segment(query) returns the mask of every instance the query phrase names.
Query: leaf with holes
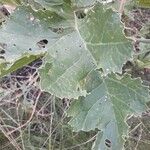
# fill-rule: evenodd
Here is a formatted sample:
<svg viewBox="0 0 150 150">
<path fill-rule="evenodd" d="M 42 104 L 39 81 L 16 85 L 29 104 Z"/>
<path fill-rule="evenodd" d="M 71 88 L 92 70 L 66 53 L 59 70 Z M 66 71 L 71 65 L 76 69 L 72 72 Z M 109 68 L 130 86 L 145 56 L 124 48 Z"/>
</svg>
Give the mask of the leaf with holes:
<svg viewBox="0 0 150 150">
<path fill-rule="evenodd" d="M 131 42 L 124 36 L 123 31 L 124 27 L 120 20 L 120 15 L 109 7 L 111 5 L 104 5 L 94 0 L 90 1 L 62 0 L 33 0 L 29 1 L 23 0 L 23 4 L 29 4 L 28 6 L 24 5 L 20 6 L 13 12 L 11 14 L 8 20 L 3 23 L 0 29 L 0 71 L 1 76 L 8 74 L 13 71 L 43 55 L 43 65 L 39 70 L 41 90 L 48 92 L 56 97 L 73 99 L 77 99 L 79 100 L 74 100 L 68 112 L 69 116 L 73 116 L 70 122 L 75 131 L 83 130 L 86 131 L 97 129 L 101 130 L 97 134 L 95 142 L 93 146 L 93 150 L 104 150 L 109 148 L 113 150 L 120 150 L 123 145 L 123 136 L 127 131 L 127 127 L 124 121 L 125 117 L 131 113 L 139 113 L 146 109 L 145 102 L 149 101 L 148 88 L 143 86 L 139 79 L 133 79 L 128 75 L 119 75 L 122 71 L 122 67 L 127 61 L 132 59 L 132 47 Z M 143 46 L 148 55 L 147 47 Z M 23 128 L 20 126 L 18 130 Z M 32 114 L 31 117 L 36 115 Z"/>
<path fill-rule="evenodd" d="M 55 95 L 62 98 L 66 97 L 69 98 L 77 98 L 81 95 L 86 95 L 86 92 L 84 88 L 83 89 L 84 80 L 88 74 L 90 72 L 94 69 L 96 69 L 96 66 L 93 59 L 92 59 L 91 55 L 86 49 L 84 44 L 80 38 L 80 37 L 76 31 L 73 32 L 69 34 L 68 34 L 62 38 L 52 45 L 48 52 L 50 52 L 49 53 L 45 59 L 45 63 L 46 63 L 40 70 L 41 81 L 41 85 L 42 89 Z"/>
<path fill-rule="evenodd" d="M 110 9 L 106 9 L 102 4 L 98 3 L 94 7 L 85 12 L 85 16 L 83 16 L 77 11 L 76 13 L 77 17 L 68 19 L 64 18 L 53 12 L 49 10 L 44 10 L 34 11 L 31 7 L 27 6 L 21 6 L 12 14 L 10 18 L 3 26 L 0 30 L 1 38 L 0 36 L 0 41 L 2 48 L 5 52 L 3 56 L 7 63 L 12 64 L 23 56 L 23 54 L 31 54 L 38 55 L 42 53 L 48 52 L 48 56 L 46 59 L 48 65 L 51 64 L 48 68 L 50 70 L 46 71 L 47 67 L 42 69 L 43 73 L 41 73 L 41 85 L 43 89 L 59 97 L 76 98 L 81 95 L 86 95 L 86 91 L 82 87 L 84 79 L 91 70 L 98 68 L 102 68 L 105 74 L 106 74 L 112 71 L 115 72 L 120 72 L 122 67 L 123 63 L 129 59 L 131 55 L 131 42 L 127 40 L 124 36 L 122 32 L 123 27 L 120 26 L 119 15 L 115 12 Z M 72 75 L 67 74 L 71 73 Z M 107 18 L 104 16 L 108 16 Z"/>
<path fill-rule="evenodd" d="M 132 47 L 131 42 L 124 37 L 122 29 L 119 16 L 116 12 L 114 12 L 110 9 L 105 9 L 102 5 L 98 5 L 88 12 L 86 17 L 83 19 L 77 19 L 77 28 L 86 45 L 87 48 L 90 52 L 93 57 L 96 61 L 99 69 L 101 67 L 106 74 L 112 71 L 115 72 L 121 72 L 121 69 L 124 63 L 131 57 Z"/>
<path fill-rule="evenodd" d="M 132 49 L 131 42 L 127 40 L 124 36 L 122 32 L 122 28 L 120 25 L 119 16 L 114 12 L 111 9 L 105 10 L 101 4 L 97 4 L 96 6 L 87 12 L 86 16 L 82 16 L 79 12 L 76 12 L 75 26 L 74 31 L 64 36 L 50 47 L 48 51 L 50 56 L 54 58 L 47 58 L 46 61 L 52 60 L 52 62 L 46 64 L 41 70 L 41 85 L 44 90 L 49 92 L 62 98 L 64 97 L 71 98 L 76 98 L 81 95 L 81 96 L 86 94 L 85 89 L 84 91 L 83 84 L 84 80 L 88 74 L 90 72 L 94 69 L 98 68 L 102 68 L 105 74 L 106 74 L 112 71 L 115 72 L 121 72 L 122 65 L 130 58 Z M 108 16 L 107 18 L 104 16 Z"/>
<path fill-rule="evenodd" d="M 40 0 L 28 1 L 28 2 L 25 0 L 24 1 L 25 4 L 29 4 L 35 9 L 40 10 L 38 9 L 49 10 L 55 12 L 59 15 L 68 19 L 69 19 L 73 16 L 73 12 L 72 9 L 73 9 L 71 4 L 71 0 L 47 0 L 49 1 L 45 0 Z"/>
<path fill-rule="evenodd" d="M 140 79 L 131 79 L 130 75 L 125 75 L 122 77 L 114 74 L 110 74 L 106 77 L 100 77 L 99 73 L 94 72 L 86 78 L 87 84 L 86 86 L 89 93 L 85 98 L 81 97 L 77 100 L 73 102 L 68 112 L 69 116 L 73 116 L 69 123 L 74 129 L 74 131 L 78 131 L 82 130 L 86 131 L 93 130 L 96 128 L 100 129 L 102 131 L 98 135 L 93 149 L 98 150 L 103 150 L 110 146 L 112 150 L 121 149 L 123 145 L 123 139 L 122 135 L 126 134 L 127 130 L 127 126 L 124 120 L 127 115 L 131 113 L 135 113 L 137 114 L 143 111 L 146 107 L 145 102 L 149 102 L 148 88 L 143 86 L 142 85 Z"/>
<path fill-rule="evenodd" d="M 65 34 L 66 30 L 64 28 L 64 32 L 58 34 L 53 31 L 55 28 L 55 30 L 59 29 L 60 26 L 63 25 L 65 19 L 61 17 L 55 13 L 47 10 L 48 11 L 33 11 L 31 7 L 21 6 L 10 16 L 10 19 L 3 24 L 0 30 L 0 48 L 1 54 L 6 63 L 8 64 L 7 67 L 11 67 L 12 64 L 19 59 L 20 59 L 26 55 L 37 55 L 44 54 L 47 50 L 47 48 L 51 46 L 51 44 L 58 40 L 58 39 L 62 37 L 63 34 Z M 65 21 L 66 26 L 68 22 L 69 25 L 69 21 Z"/>
</svg>

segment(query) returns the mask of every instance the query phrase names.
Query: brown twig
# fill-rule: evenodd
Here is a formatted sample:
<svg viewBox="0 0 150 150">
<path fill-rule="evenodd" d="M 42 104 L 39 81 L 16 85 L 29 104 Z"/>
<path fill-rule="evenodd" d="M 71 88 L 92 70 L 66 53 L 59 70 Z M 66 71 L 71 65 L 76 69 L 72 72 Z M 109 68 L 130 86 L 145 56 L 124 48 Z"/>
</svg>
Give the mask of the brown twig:
<svg viewBox="0 0 150 150">
<path fill-rule="evenodd" d="M 42 92 L 40 91 L 36 99 L 35 104 L 33 108 L 32 112 L 29 119 L 22 125 L 15 129 L 15 130 L 8 132 L 8 136 L 9 135 L 15 132 L 16 131 L 17 131 L 26 126 L 30 123 L 32 119 L 35 112 L 36 112 L 36 108 L 39 98 L 40 97 Z"/>
</svg>

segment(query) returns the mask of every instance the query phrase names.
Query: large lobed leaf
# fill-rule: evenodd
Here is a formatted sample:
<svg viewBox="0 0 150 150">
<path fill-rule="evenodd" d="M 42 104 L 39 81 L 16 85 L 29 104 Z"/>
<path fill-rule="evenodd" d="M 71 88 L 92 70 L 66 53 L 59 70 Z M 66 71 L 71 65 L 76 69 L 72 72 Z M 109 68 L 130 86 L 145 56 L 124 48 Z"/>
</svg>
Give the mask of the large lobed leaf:
<svg viewBox="0 0 150 150">
<path fill-rule="evenodd" d="M 9 63 L 13 68 L 17 68 L 14 65 L 25 56 L 36 55 L 47 54 L 44 60 L 44 66 L 40 69 L 41 83 L 41 88 L 46 91 L 59 97 L 64 98 L 64 97 L 77 99 L 80 96 L 85 96 L 80 98 L 72 104 L 69 114 L 73 117 L 70 123 L 74 128 L 75 131 L 83 130 L 88 131 L 97 128 L 101 130 L 98 135 L 93 149 L 106 149 L 109 143 L 113 150 L 121 149 L 123 141 L 122 134 L 126 134 L 126 124 L 124 123 L 124 119 L 127 114 L 133 112 L 140 112 L 145 109 L 145 102 L 148 101 L 148 89 L 142 86 L 140 80 L 132 80 L 130 76 L 126 75 L 122 78 L 110 72 L 121 72 L 122 66 L 132 55 L 132 49 L 131 42 L 125 38 L 122 31 L 124 26 L 120 23 L 120 15 L 110 9 L 106 9 L 102 4 L 91 1 L 94 6 L 78 11 L 69 2 L 60 0 L 56 1 L 48 1 L 34 0 L 43 7 L 48 6 L 47 10 L 33 10 L 32 7 L 26 6 L 19 7 L 11 16 L 9 20 L 4 24 L 0 30 L 0 42 L 2 47 L 1 50 L 5 50 L 5 54 L 2 54 L 6 62 L 4 63 Z M 73 5 L 86 6 L 89 1 L 83 1 L 82 3 L 74 1 Z M 105 76 L 103 79 L 99 73 L 95 71 L 97 69 L 102 69 Z M 43 46 L 42 40 L 47 41 Z M 84 15 L 80 15 L 81 11 Z M 8 70 L 12 70 L 7 66 Z"/>
<path fill-rule="evenodd" d="M 123 27 L 120 23 L 120 19 L 118 14 L 110 9 L 106 9 L 102 4 L 98 3 L 97 2 L 93 8 L 89 8 L 85 15 L 87 15 L 82 20 L 79 16 L 71 17 L 61 16 L 57 13 L 49 10 L 42 10 L 34 11 L 31 7 L 27 6 L 23 6 L 19 7 L 11 16 L 9 20 L 4 24 L 0 30 L 0 42 L 3 46 L 3 50 L 5 50 L 5 54 L 3 56 L 7 63 L 12 64 L 19 59 L 25 54 L 27 55 L 33 54 L 38 55 L 45 52 L 48 52 L 48 55 L 46 59 L 47 64 L 41 69 L 41 85 L 44 90 L 54 94 L 59 97 L 77 98 L 79 96 L 86 95 L 86 91 L 82 87 L 82 82 L 91 70 L 98 68 L 102 68 L 105 74 L 106 74 L 112 71 L 115 72 L 120 72 L 123 64 L 130 58 L 132 49 L 131 42 L 127 40 L 124 36 L 122 32 Z M 44 43 L 44 47 L 39 44 L 45 39 L 48 43 Z"/>
<path fill-rule="evenodd" d="M 123 34 L 123 27 L 120 22 L 120 18 L 118 14 L 110 9 L 105 9 L 105 7 L 101 5 L 96 5 L 93 9 L 88 12 L 86 17 L 83 19 L 77 20 L 77 28 L 86 45 L 87 48 L 90 52 L 96 61 L 97 63 L 98 68 L 102 68 L 105 74 L 106 74 L 112 71 L 115 72 L 121 72 L 122 65 L 131 57 L 131 51 L 132 49 L 131 42 L 128 40 L 126 38 Z"/>
<path fill-rule="evenodd" d="M 98 68 L 102 68 L 105 75 L 111 71 L 116 72 L 121 72 L 122 65 L 131 57 L 131 50 L 132 52 L 131 42 L 127 40 L 124 36 L 122 32 L 122 27 L 119 20 L 119 15 L 112 11 L 111 9 L 105 10 L 101 4 L 97 4 L 96 6 L 88 11 L 85 18 L 79 18 L 75 16 L 75 25 L 74 32 L 66 35 L 53 45 L 48 51 L 50 56 L 53 56 L 53 61 L 49 65 L 49 69 L 48 67 L 42 68 L 41 73 L 41 84 L 43 89 L 47 91 L 60 97 L 64 97 L 75 98 L 86 94 L 83 88 L 82 91 L 82 86 L 84 79 L 88 74 L 90 72 L 94 69 Z M 45 60 L 48 61 L 48 59 Z"/>
<path fill-rule="evenodd" d="M 146 109 L 145 102 L 149 101 L 148 89 L 145 87 L 143 87 L 139 79 L 131 79 L 130 75 L 126 75 L 120 79 L 120 76 L 114 74 L 110 74 L 105 78 L 101 78 L 97 71 L 89 75 L 87 79 L 87 84 L 86 86 L 89 93 L 86 97 L 81 97 L 77 100 L 73 102 L 68 112 L 68 113 L 72 118 L 70 124 L 74 129 L 75 132 L 81 130 L 88 131 L 97 128 L 101 130 L 97 135 L 97 139 L 93 148 L 93 149 L 98 150 L 105 150 L 110 146 L 112 150 L 121 149 L 123 145 L 123 140 L 122 135 L 125 135 L 127 130 L 127 126 L 124 121 L 127 114 L 134 113 L 139 113 Z"/>
</svg>

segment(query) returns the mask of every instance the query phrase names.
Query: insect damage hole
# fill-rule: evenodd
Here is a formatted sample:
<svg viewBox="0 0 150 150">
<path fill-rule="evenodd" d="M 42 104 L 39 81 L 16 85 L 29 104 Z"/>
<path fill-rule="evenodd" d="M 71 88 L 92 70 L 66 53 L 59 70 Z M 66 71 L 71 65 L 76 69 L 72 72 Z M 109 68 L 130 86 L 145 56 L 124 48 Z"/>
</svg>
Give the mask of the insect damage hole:
<svg viewBox="0 0 150 150">
<path fill-rule="evenodd" d="M 48 44 L 48 40 L 46 39 L 42 39 L 44 40 L 39 40 L 41 41 L 37 42 L 37 45 L 41 48 L 46 48 L 44 47 Z"/>
<path fill-rule="evenodd" d="M 86 17 L 86 12 L 83 10 L 79 10 L 75 12 L 76 16 L 78 19 L 82 19 Z"/>
<path fill-rule="evenodd" d="M 0 56 L 0 59 L 5 59 L 5 57 L 4 56 Z"/>
<path fill-rule="evenodd" d="M 105 145 L 109 148 L 111 148 L 111 144 L 112 144 L 110 140 L 109 139 L 105 139 Z"/>
<path fill-rule="evenodd" d="M 0 54 L 3 55 L 7 52 L 5 51 L 7 47 L 7 44 L 3 43 L 0 43 Z"/>
<path fill-rule="evenodd" d="M 0 54 L 5 54 L 5 50 L 4 50 L 0 48 Z"/>
<path fill-rule="evenodd" d="M 62 27 L 57 28 L 49 27 L 49 29 L 53 32 L 58 34 L 62 34 L 64 32 L 64 28 Z"/>
<path fill-rule="evenodd" d="M 8 17 L 10 14 L 8 10 L 6 10 L 8 9 L 3 6 L 0 6 L 0 12 L 4 15 Z"/>
</svg>

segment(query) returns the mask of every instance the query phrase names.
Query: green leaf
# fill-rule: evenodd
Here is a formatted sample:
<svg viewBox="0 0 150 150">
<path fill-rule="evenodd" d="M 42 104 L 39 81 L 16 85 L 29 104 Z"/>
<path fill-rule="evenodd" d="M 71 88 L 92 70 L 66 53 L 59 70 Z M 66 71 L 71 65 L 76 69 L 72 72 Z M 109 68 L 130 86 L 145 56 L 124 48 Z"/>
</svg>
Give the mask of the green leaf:
<svg viewBox="0 0 150 150">
<path fill-rule="evenodd" d="M 79 0 L 72 0 L 72 3 L 78 7 L 89 7 L 93 5 L 97 2 L 101 2 L 103 0 L 81 0 L 83 1 Z"/>
<path fill-rule="evenodd" d="M 63 36 L 62 35 L 61 33 L 58 34 L 53 31 L 54 29 L 53 30 L 54 24 L 56 29 L 62 26 L 64 19 L 53 12 L 46 10 L 48 11 L 42 11 L 35 12 L 31 7 L 21 6 L 23 7 L 18 7 L 12 15 L 11 15 L 9 20 L 4 23 L 0 29 L 0 50 L 5 52 L 2 55 L 5 62 L 7 65 L 8 63 L 11 68 L 11 64 L 12 64 L 26 55 L 43 55 L 51 45 L 53 43 Z M 63 34 L 66 34 L 65 28 Z M 65 25 L 66 23 L 70 21 L 65 21 Z M 44 39 L 46 42 L 45 44 L 43 41 Z"/>
<path fill-rule="evenodd" d="M 150 44 L 148 43 L 142 43 L 142 42 L 139 44 L 140 48 L 140 52 L 138 56 L 137 66 L 140 68 L 150 68 Z"/>
<path fill-rule="evenodd" d="M 102 0 L 81 0 L 83 1 L 79 0 L 36 0 L 34 1 L 40 4 L 40 5 L 48 9 L 50 9 L 55 6 L 60 6 L 64 4 L 65 3 L 71 4 L 77 7 L 88 7 L 89 5 L 89 7 L 93 5 L 97 2 L 102 2 Z"/>
<path fill-rule="evenodd" d="M 21 0 L 0 0 L 0 3 L 3 4 L 7 4 L 16 5 L 21 4 Z"/>
<path fill-rule="evenodd" d="M 8 68 L 8 64 L 1 64 L 0 69 L 0 77 L 2 77 L 9 74 L 10 73 L 11 73 L 24 66 L 32 62 L 42 56 L 43 55 L 35 55 L 37 56 L 33 55 L 30 55 L 26 56 L 21 56 L 23 57 L 18 60 L 13 64 L 9 67 Z"/>
<path fill-rule="evenodd" d="M 79 8 L 82 7 L 90 7 L 99 2 L 102 2 L 100 3 L 104 2 L 107 3 L 112 1 L 110 0 L 111 1 L 96 0 L 81 0 L 83 1 L 79 0 L 34 0 L 34 2 L 39 4 L 43 7 L 47 9 L 49 9 L 56 8 L 60 6 L 62 7 L 65 3 L 65 5 L 68 4 Z M 30 4 L 30 1 L 29 2 Z M 33 5 L 33 2 L 32 3 Z"/>
<path fill-rule="evenodd" d="M 150 1 L 148 0 L 138 0 L 138 3 L 140 7 L 150 8 Z"/>
<path fill-rule="evenodd" d="M 84 81 L 84 80 L 89 72 L 90 72 L 97 67 L 96 66 L 90 54 L 86 49 L 77 32 L 73 32 L 69 34 L 68 34 L 62 38 L 52 45 L 48 52 L 49 52 L 49 54 L 46 58 L 45 63 L 46 61 L 46 65 L 40 70 L 41 82 L 41 86 L 43 90 L 50 92 L 50 93 L 62 98 L 64 97 L 71 98 L 77 98 L 81 95 L 86 95 L 86 92 L 82 86 Z"/>
<path fill-rule="evenodd" d="M 75 23 L 75 27 L 74 31 L 64 36 L 57 42 L 53 44 L 49 50 L 49 55 L 53 58 L 46 58 L 47 63 L 49 61 L 45 68 L 44 67 L 40 70 L 41 80 L 41 86 L 44 90 L 56 95 L 59 97 L 77 98 L 79 96 L 85 95 L 86 93 L 83 87 L 84 80 L 88 74 L 90 72 L 97 67 L 98 68 L 102 68 L 105 74 L 106 74 L 112 71 L 117 72 L 115 71 L 121 72 L 122 65 L 130 58 L 132 48 L 131 47 L 131 43 L 124 36 L 122 32 L 122 28 L 120 25 L 119 16 L 114 12 L 110 9 L 104 10 L 101 4 L 97 4 L 93 9 L 88 11 L 87 16 L 81 20 L 76 18 Z M 111 38 L 113 35 L 114 39 Z M 107 18 L 104 16 L 108 16 Z"/>
<path fill-rule="evenodd" d="M 45 7 L 50 7 L 56 5 L 62 5 L 64 2 L 64 0 L 36 0 L 34 1 L 40 4 Z"/>
<path fill-rule="evenodd" d="M 73 102 L 68 112 L 68 115 L 73 117 L 72 118 L 69 123 L 73 127 L 74 131 L 84 130 L 85 131 L 93 130 L 96 128 L 100 129 L 101 131 L 100 135 L 97 135 L 96 143 L 99 145 L 97 147 L 96 144 L 94 149 L 105 150 L 107 147 L 105 143 L 107 138 L 111 143 L 111 150 L 121 149 L 123 144 L 123 140 L 122 135 L 126 134 L 127 130 L 127 127 L 124 120 L 127 114 L 134 113 L 139 113 L 143 111 L 146 107 L 145 102 L 149 101 L 149 96 L 147 87 L 142 86 L 140 79 L 133 79 L 128 75 L 124 75 L 123 77 L 113 74 L 109 74 L 106 78 L 101 78 L 97 72 L 93 72 L 88 76 L 87 81 L 87 88 L 92 84 L 92 88 L 88 88 L 89 94 L 85 97 L 81 97 Z M 94 78 L 94 82 L 92 82 Z"/>
<path fill-rule="evenodd" d="M 3 26 L 0 30 L 0 42 L 5 44 L 3 44 L 3 48 L 7 50 L 5 56 L 7 60 L 15 59 L 15 58 L 24 53 L 39 53 L 47 50 L 47 45 L 45 43 L 45 49 L 41 46 L 43 45 L 37 42 L 39 42 L 44 39 L 45 39 L 50 43 L 54 42 L 56 37 L 58 38 L 58 36 L 53 32 L 52 32 L 50 28 L 53 24 L 60 23 L 63 19 L 59 16 L 54 13 L 47 11 L 42 11 L 36 12 L 31 9 L 31 7 L 26 7 L 22 6 L 24 7 L 18 7 L 18 8 L 13 14 L 10 18 Z M 45 22 L 43 17 L 45 17 Z"/>
<path fill-rule="evenodd" d="M 118 4 L 118 1 L 110 0 L 71 0 L 72 4 L 77 7 L 80 8 L 84 8 L 82 7 L 86 8 L 91 7 L 97 4 L 97 3 L 106 4 L 111 4 L 108 6 L 115 6 L 115 8 Z"/>
<path fill-rule="evenodd" d="M 106 9 L 101 3 L 96 3 L 93 8 L 88 8 L 88 10 L 84 12 L 85 14 L 81 20 L 80 16 L 80 12 L 76 12 L 75 14 L 79 13 L 78 19 L 76 15 L 75 18 L 66 18 L 66 16 L 62 17 L 58 13 L 47 10 L 42 10 L 34 11 L 31 7 L 27 6 L 22 6 L 17 9 L 11 16 L 9 20 L 4 24 L 0 30 L 0 43 L 2 43 L 2 49 L 4 49 L 6 53 L 3 56 L 7 63 L 11 64 L 15 63 L 19 59 L 21 59 L 24 54 L 29 55 L 38 55 L 47 52 L 47 56 L 45 59 L 45 66 L 40 70 L 41 80 L 41 87 L 46 91 L 54 94 L 59 97 L 78 98 L 78 96 L 85 96 L 86 92 L 84 88 L 84 80 L 89 73 L 93 70 L 97 68 L 102 68 L 105 75 L 111 71 L 116 72 L 121 72 L 122 65 L 130 58 L 132 49 L 131 42 L 126 39 L 122 32 L 123 27 L 119 20 L 119 15 L 111 9 Z M 43 40 L 47 42 L 43 44 Z M 72 13 L 74 11 L 72 8 Z"/>
<path fill-rule="evenodd" d="M 96 5 L 93 9 L 88 12 L 86 17 L 83 19 L 78 19 L 77 22 L 77 29 L 79 30 L 80 34 L 84 41 L 86 45 L 88 50 L 89 50 L 93 57 L 96 61 L 98 66 L 98 68 L 102 68 L 105 74 L 112 72 L 110 71 L 117 72 L 121 72 L 122 67 L 125 62 L 129 59 L 131 58 L 132 47 L 131 43 L 123 34 L 123 27 L 120 22 L 120 18 L 118 14 L 110 9 L 105 9 L 105 7 L 101 5 Z"/>
<path fill-rule="evenodd" d="M 150 38 L 150 17 L 148 20 L 148 23 L 144 24 L 141 29 L 140 32 L 140 36 L 145 38 L 148 39 Z"/>
<path fill-rule="evenodd" d="M 141 51 L 139 52 L 141 53 L 145 53 L 150 51 L 150 41 L 148 38 L 147 42 L 149 40 L 149 43 L 140 42 L 139 45 Z M 146 39 L 145 40 L 146 42 Z"/>
<path fill-rule="evenodd" d="M 36 3 L 40 5 L 41 5 L 42 8 L 56 12 L 57 14 L 64 17 L 69 19 L 69 18 L 73 17 L 73 14 L 71 2 L 70 0 L 35 0 Z"/>
</svg>

